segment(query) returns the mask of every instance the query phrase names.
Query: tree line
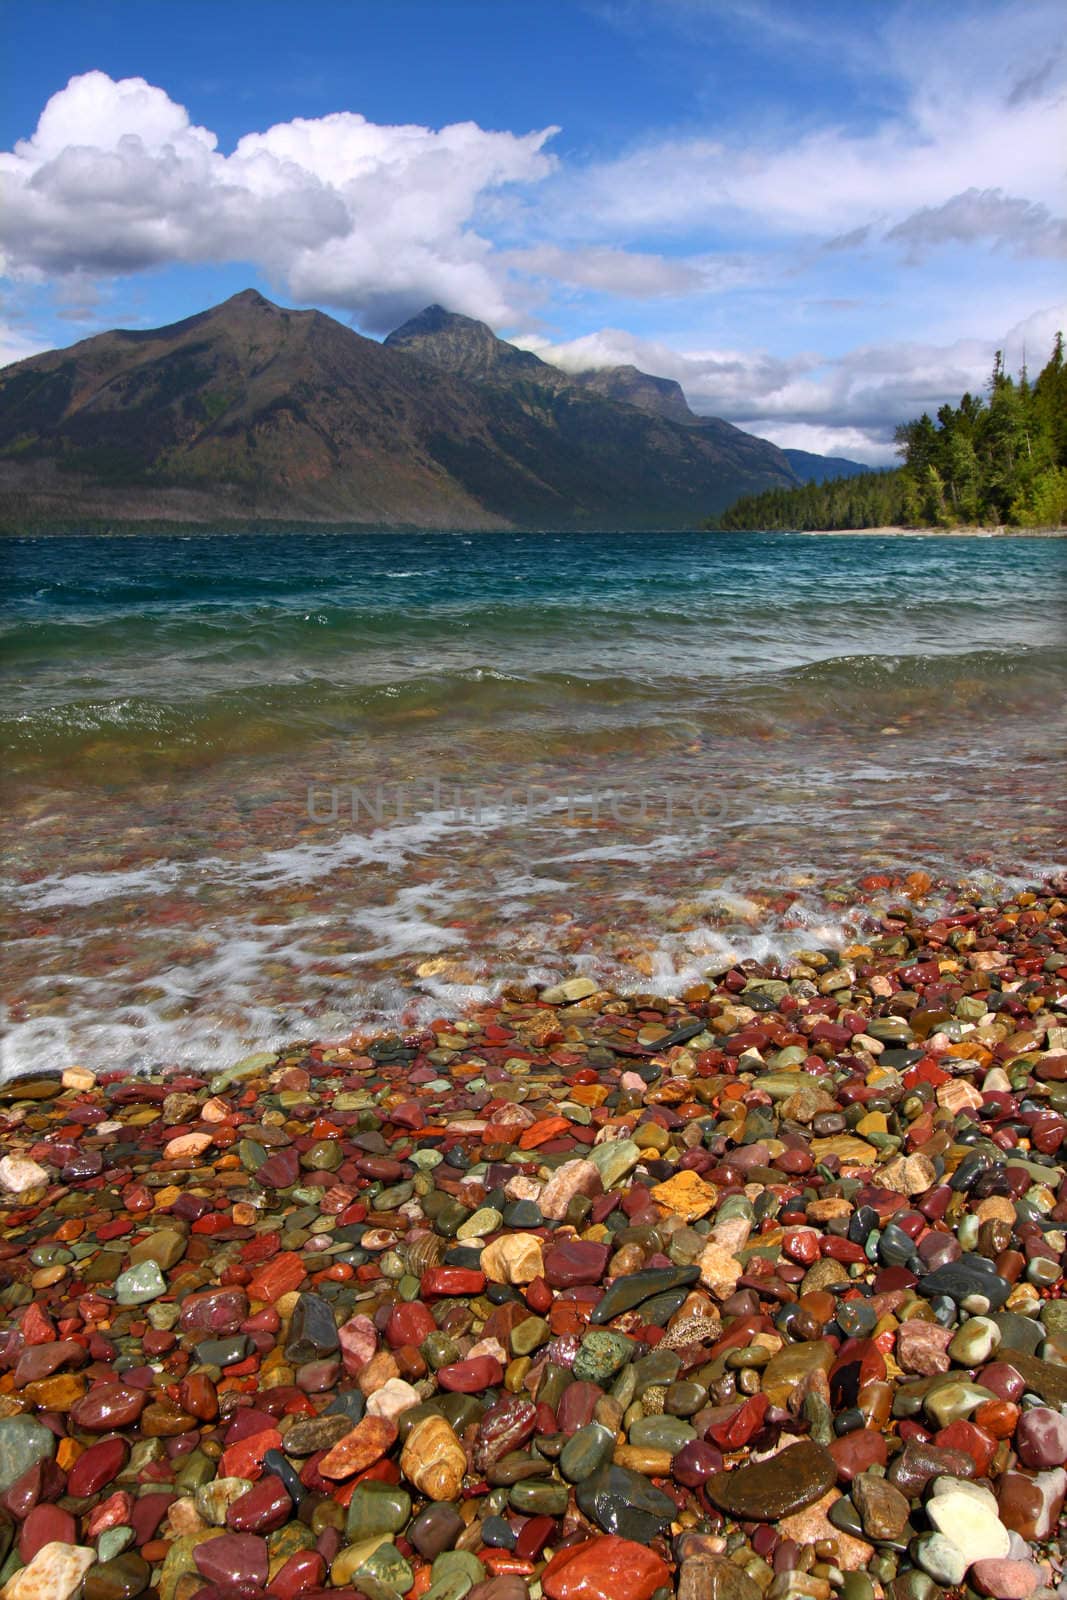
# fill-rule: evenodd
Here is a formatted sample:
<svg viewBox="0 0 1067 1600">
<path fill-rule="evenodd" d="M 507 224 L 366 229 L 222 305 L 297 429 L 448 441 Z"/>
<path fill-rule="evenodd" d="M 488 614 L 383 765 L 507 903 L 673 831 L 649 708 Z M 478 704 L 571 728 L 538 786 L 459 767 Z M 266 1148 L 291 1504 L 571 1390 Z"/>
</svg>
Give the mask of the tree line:
<svg viewBox="0 0 1067 1600">
<path fill-rule="evenodd" d="M 957 407 L 943 404 L 934 420 L 927 414 L 897 427 L 895 436 L 901 468 L 745 496 L 704 526 L 724 530 L 768 529 L 775 530 L 860 529 L 882 526 L 949 527 L 964 525 L 1060 526 L 1067 522 L 1067 379 L 1063 335 L 1058 333 L 1051 357 L 1033 383 L 1024 367 L 1016 379 L 1006 373 L 1001 352 L 997 352 L 986 398 L 965 393 Z"/>
</svg>

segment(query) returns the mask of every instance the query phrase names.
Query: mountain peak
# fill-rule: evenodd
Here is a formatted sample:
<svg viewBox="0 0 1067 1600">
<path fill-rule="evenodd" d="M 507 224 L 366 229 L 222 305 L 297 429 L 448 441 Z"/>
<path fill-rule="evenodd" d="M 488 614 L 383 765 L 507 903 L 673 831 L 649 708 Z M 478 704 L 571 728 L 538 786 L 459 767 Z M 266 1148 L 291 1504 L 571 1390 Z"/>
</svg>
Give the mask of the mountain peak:
<svg viewBox="0 0 1067 1600">
<path fill-rule="evenodd" d="M 434 303 L 426 307 L 389 334 L 385 342 L 400 343 L 419 335 L 435 333 L 451 329 L 465 329 L 494 336 L 487 324 Z"/>
<path fill-rule="evenodd" d="M 282 308 L 269 300 L 259 290 L 249 287 L 234 294 L 220 304 L 215 310 L 234 309 L 246 309 L 276 313 L 280 312 Z"/>
<path fill-rule="evenodd" d="M 399 348 L 416 357 L 443 370 L 473 381 L 491 380 L 505 375 L 510 378 L 523 373 L 538 373 L 542 380 L 550 382 L 554 371 L 538 358 L 499 339 L 487 324 L 434 304 L 429 306 L 388 335 L 383 344 L 388 348 Z"/>
</svg>

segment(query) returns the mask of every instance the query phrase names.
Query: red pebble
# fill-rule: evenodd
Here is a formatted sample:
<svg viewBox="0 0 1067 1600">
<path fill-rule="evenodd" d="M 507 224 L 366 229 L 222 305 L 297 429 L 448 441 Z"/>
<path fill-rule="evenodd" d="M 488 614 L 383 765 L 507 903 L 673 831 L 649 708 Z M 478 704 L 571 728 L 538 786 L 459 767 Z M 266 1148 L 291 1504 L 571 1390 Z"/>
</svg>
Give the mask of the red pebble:
<svg viewBox="0 0 1067 1600">
<path fill-rule="evenodd" d="M 18 1549 L 22 1562 L 28 1565 L 43 1546 L 52 1542 L 73 1545 L 77 1542 L 77 1528 L 73 1515 L 53 1504 L 39 1504 L 30 1510 L 19 1531 Z"/>
<path fill-rule="evenodd" d="M 997 1440 L 967 1420 L 959 1419 L 940 1430 L 934 1436 L 933 1443 L 940 1448 L 961 1450 L 975 1462 L 978 1477 L 985 1476 L 989 1471 L 997 1445 Z"/>
<path fill-rule="evenodd" d="M 73 1498 L 86 1498 L 96 1493 L 115 1478 L 126 1464 L 129 1454 L 128 1445 L 120 1438 L 110 1438 L 91 1445 L 77 1458 L 70 1470 L 67 1483 L 67 1494 Z"/>
<path fill-rule="evenodd" d="M 420 1286 L 421 1295 L 425 1298 L 438 1297 L 456 1297 L 480 1295 L 486 1286 L 486 1275 L 478 1269 L 438 1266 L 427 1269 L 422 1276 Z"/>
<path fill-rule="evenodd" d="M 724 1421 L 710 1424 L 706 1432 L 706 1437 L 711 1438 L 722 1450 L 731 1451 L 740 1449 L 749 1441 L 762 1425 L 769 1403 L 766 1394 L 759 1393 L 746 1400 Z"/>
<path fill-rule="evenodd" d="M 655 1591 L 670 1582 L 670 1570 L 662 1559 L 644 1545 L 612 1535 L 590 1538 L 580 1544 L 559 1550 L 545 1569 L 541 1578 L 542 1590 L 548 1600 L 650 1600 Z"/>
<path fill-rule="evenodd" d="M 296 1596 L 308 1590 L 319 1588 L 324 1584 L 326 1575 L 326 1564 L 322 1556 L 315 1550 L 298 1552 L 289 1558 L 271 1581 L 270 1592 L 280 1600 L 295 1600 Z"/>
<path fill-rule="evenodd" d="M 504 1370 L 500 1362 L 494 1356 L 484 1355 L 439 1368 L 437 1372 L 437 1380 L 441 1388 L 451 1392 L 470 1394 L 478 1393 L 487 1388 L 499 1385 L 503 1380 Z"/>
<path fill-rule="evenodd" d="M 419 1346 L 427 1336 L 438 1330 L 430 1310 L 420 1300 L 398 1304 L 392 1308 L 385 1332 L 386 1339 L 391 1348 L 396 1350 L 408 1345 Z"/>
</svg>

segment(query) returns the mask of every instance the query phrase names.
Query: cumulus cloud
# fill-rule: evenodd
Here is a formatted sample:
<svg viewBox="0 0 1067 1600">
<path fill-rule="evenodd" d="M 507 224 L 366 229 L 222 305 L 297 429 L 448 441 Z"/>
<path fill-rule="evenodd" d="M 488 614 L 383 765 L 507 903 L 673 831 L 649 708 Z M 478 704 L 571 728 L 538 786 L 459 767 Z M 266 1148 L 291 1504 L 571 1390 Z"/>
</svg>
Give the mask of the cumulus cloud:
<svg viewBox="0 0 1067 1600">
<path fill-rule="evenodd" d="M 442 128 L 376 125 L 354 111 L 286 122 L 243 136 L 229 153 L 159 86 L 89 71 L 51 97 L 33 134 L 0 156 L 0 271 L 26 285 L 49 283 L 54 319 L 92 317 L 95 286 L 172 264 L 247 263 L 290 301 L 346 310 L 368 331 L 383 332 L 434 300 L 502 328 L 552 328 L 555 315 L 600 297 L 617 303 L 594 318 L 672 330 L 652 337 L 612 327 L 563 343 L 530 336 L 524 344 L 568 368 L 629 364 L 680 381 L 693 406 L 784 442 L 873 461 L 887 459 L 894 423 L 985 383 L 995 339 L 972 339 L 1051 297 L 1051 258 L 1065 247 L 1060 150 L 1064 70 L 1056 0 L 1003 0 L 975 8 L 886 7 L 868 26 L 842 29 L 840 67 L 879 89 L 864 104 L 888 108 L 839 121 L 806 102 L 789 125 L 789 99 L 720 138 L 712 121 L 684 136 L 657 134 L 604 159 L 559 161 L 550 152 L 554 127 L 519 134 L 462 123 Z M 693 18 L 694 42 L 706 39 L 708 16 L 760 34 L 776 49 L 824 52 L 826 31 L 778 0 L 660 0 L 664 9 Z M 923 263 L 944 249 L 969 250 L 976 268 L 962 281 Z M 1063 311 L 1047 333 L 1026 335 L 1032 364 L 1043 358 Z M 0 354 L 29 354 L 32 338 L 14 328 Z M 757 346 L 795 347 L 798 327 L 811 350 L 783 358 Z M 890 326 L 915 336 L 908 343 L 873 342 Z M 841 354 L 847 325 L 867 343 Z"/>
<path fill-rule="evenodd" d="M 897 423 L 958 399 L 963 392 L 982 393 L 989 378 L 995 347 L 1008 351 L 1009 368 L 1028 350 L 1032 369 L 1046 360 L 1057 328 L 1067 327 L 1067 304 L 1041 310 L 993 339 L 960 339 L 944 346 L 919 341 L 863 345 L 833 359 L 814 351 L 783 360 L 763 351 L 692 348 L 680 350 L 615 329 L 606 329 L 560 345 L 532 336 L 521 343 L 569 372 L 630 363 L 655 374 L 677 379 L 696 413 L 719 416 L 782 445 L 855 458 L 874 465 L 894 463 L 893 432 Z"/>
<path fill-rule="evenodd" d="M 544 148 L 555 128 L 522 134 L 488 131 L 468 122 L 441 128 L 375 125 L 354 111 L 283 123 L 242 138 L 229 156 L 220 153 L 215 134 L 197 124 L 163 90 L 137 78 L 118 81 L 95 71 L 76 78 L 47 102 L 34 135 L 0 156 L 0 246 L 7 275 L 124 274 L 174 262 L 254 261 L 300 300 L 316 300 L 353 310 L 371 327 L 388 327 L 395 317 L 433 300 L 495 320 L 512 314 L 505 272 L 475 225 L 481 198 L 502 186 L 542 181 L 554 165 Z"/>
</svg>

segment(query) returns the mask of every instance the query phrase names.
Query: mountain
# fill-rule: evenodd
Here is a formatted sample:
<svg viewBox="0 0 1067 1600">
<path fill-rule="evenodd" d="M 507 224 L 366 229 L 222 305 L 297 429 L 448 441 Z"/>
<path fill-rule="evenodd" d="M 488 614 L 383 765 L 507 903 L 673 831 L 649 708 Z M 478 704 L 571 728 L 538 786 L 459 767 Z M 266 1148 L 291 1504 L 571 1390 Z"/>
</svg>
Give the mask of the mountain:
<svg viewBox="0 0 1067 1600">
<path fill-rule="evenodd" d="M 431 307 L 380 345 L 317 311 L 286 311 L 250 289 L 207 311 L 157 330 L 115 330 L 0 371 L 0 524 L 10 527 L 146 518 L 200 523 L 277 520 L 382 526 L 560 529 L 694 527 L 744 493 L 795 485 L 797 478 L 781 450 L 718 419 L 693 417 L 676 386 L 626 368 L 574 377 L 500 340 L 482 324 Z"/>
<path fill-rule="evenodd" d="M 786 457 L 796 476 L 801 482 L 820 484 L 826 481 L 857 476 L 875 471 L 870 466 L 844 458 L 824 456 L 796 449 L 783 448 L 782 453 Z"/>
<path fill-rule="evenodd" d="M 686 425 L 698 425 L 703 421 L 690 410 L 679 383 L 644 373 L 631 365 L 569 373 L 547 363 L 535 355 L 499 339 L 485 324 L 433 304 L 397 329 L 384 340 L 386 348 L 401 349 L 447 372 L 477 381 L 505 385 L 529 383 L 558 392 L 580 388 Z"/>
</svg>

